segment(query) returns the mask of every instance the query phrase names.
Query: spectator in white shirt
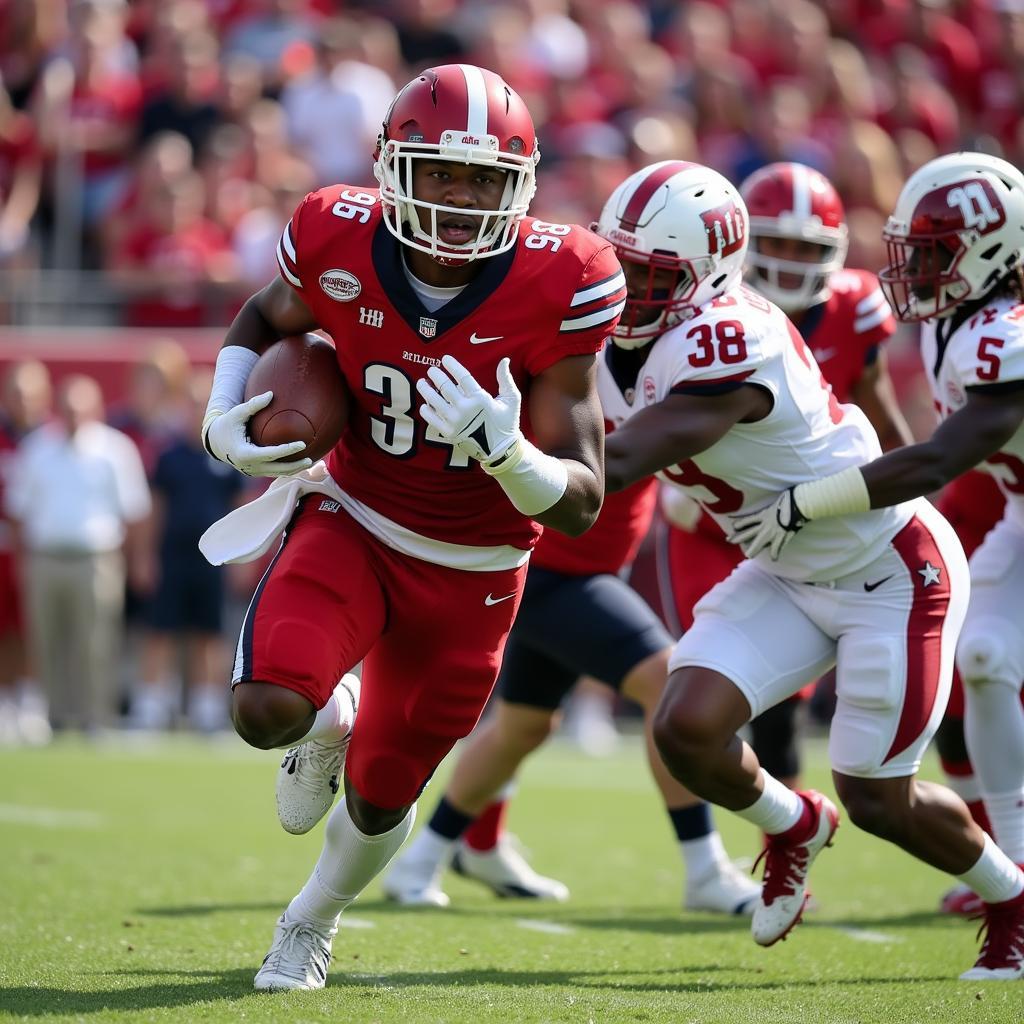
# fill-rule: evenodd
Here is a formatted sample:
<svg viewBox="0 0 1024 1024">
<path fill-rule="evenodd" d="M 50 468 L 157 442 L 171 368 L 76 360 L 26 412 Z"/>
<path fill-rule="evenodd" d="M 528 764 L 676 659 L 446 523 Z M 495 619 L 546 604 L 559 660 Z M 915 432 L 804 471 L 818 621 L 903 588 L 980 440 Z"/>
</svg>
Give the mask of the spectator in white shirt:
<svg viewBox="0 0 1024 1024">
<path fill-rule="evenodd" d="M 103 423 L 103 401 L 98 383 L 88 376 L 67 377 L 58 390 L 58 419 L 38 429 L 23 442 L 15 457 L 6 494 L 7 512 L 15 523 L 24 558 L 30 646 L 37 670 L 49 697 L 51 723 L 56 727 L 97 731 L 112 724 L 115 710 L 115 684 L 123 634 L 122 613 L 127 565 L 142 585 L 152 556 L 146 549 L 145 525 L 150 512 L 150 494 L 138 450 L 129 437 Z"/>
</svg>

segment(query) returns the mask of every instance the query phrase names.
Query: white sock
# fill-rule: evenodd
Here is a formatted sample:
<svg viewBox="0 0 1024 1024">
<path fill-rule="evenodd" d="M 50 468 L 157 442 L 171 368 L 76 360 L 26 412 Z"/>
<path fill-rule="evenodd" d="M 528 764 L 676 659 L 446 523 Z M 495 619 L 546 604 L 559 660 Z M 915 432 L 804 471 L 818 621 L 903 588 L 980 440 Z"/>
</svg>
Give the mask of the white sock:
<svg viewBox="0 0 1024 1024">
<path fill-rule="evenodd" d="M 316 924 L 334 926 L 340 914 L 386 866 L 407 838 L 413 826 L 416 808 L 412 806 L 403 820 L 388 832 L 372 836 L 362 833 L 355 825 L 348 813 L 346 799 L 341 799 L 330 815 L 325 830 L 324 846 L 311 876 L 301 891 L 290 903 L 285 913 L 286 922 L 309 921 Z"/>
<path fill-rule="evenodd" d="M 1024 785 L 1007 793 L 985 794 L 984 804 L 992 826 L 995 840 L 1002 851 L 1013 861 L 1018 864 L 1024 864 Z"/>
<path fill-rule="evenodd" d="M 795 791 L 791 790 L 773 777 L 762 768 L 761 775 L 764 785 L 764 789 L 760 797 L 749 807 L 734 812 L 738 816 L 760 828 L 765 834 L 774 835 L 784 833 L 797 824 L 804 810 L 804 802 Z"/>
<path fill-rule="evenodd" d="M 718 873 L 719 866 L 729 861 L 720 836 L 715 830 L 705 836 L 680 842 L 680 847 L 686 870 L 687 884 L 693 884 Z"/>
<path fill-rule="evenodd" d="M 955 776 L 946 774 L 945 779 L 945 785 L 962 799 L 966 803 L 972 803 L 982 798 L 976 774 Z"/>
<path fill-rule="evenodd" d="M 436 868 L 450 861 L 455 845 L 459 841 L 446 838 L 431 829 L 428 824 L 412 840 L 406 852 L 403 856 L 403 860 L 408 861 L 413 860 L 422 864 L 430 864 Z"/>
<path fill-rule="evenodd" d="M 346 675 L 342 679 L 323 708 L 319 710 L 309 731 L 299 740 L 282 746 L 291 747 L 317 740 L 332 742 L 344 738 L 352 727 L 355 715 L 351 694 L 343 683 L 350 677 Z"/>
<path fill-rule="evenodd" d="M 1024 892 L 1024 873 L 986 834 L 984 849 L 977 862 L 966 872 L 956 877 L 981 897 L 987 903 L 998 903 L 1012 899 Z"/>
</svg>

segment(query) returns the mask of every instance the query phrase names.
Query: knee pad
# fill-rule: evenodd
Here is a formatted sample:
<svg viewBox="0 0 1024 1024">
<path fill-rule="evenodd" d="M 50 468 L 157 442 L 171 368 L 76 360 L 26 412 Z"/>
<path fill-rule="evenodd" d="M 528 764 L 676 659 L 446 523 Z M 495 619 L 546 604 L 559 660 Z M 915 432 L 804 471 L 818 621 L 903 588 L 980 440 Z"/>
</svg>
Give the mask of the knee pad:
<svg viewBox="0 0 1024 1024">
<path fill-rule="evenodd" d="M 999 619 L 991 618 L 977 622 L 972 622 L 970 630 L 961 636 L 956 653 L 957 668 L 967 689 L 975 689 L 984 685 L 1006 685 L 1017 691 L 1021 684 L 1020 674 L 1013 664 L 1012 653 L 1006 639 L 1007 630 L 1013 631 L 1014 627 L 1009 623 Z"/>
</svg>

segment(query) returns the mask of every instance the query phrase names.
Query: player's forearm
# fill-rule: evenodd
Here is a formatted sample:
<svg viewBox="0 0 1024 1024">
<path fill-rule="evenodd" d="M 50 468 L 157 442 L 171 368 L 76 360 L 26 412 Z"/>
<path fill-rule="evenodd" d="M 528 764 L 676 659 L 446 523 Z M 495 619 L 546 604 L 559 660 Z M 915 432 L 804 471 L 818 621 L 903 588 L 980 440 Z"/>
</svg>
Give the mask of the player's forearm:
<svg viewBox="0 0 1024 1024">
<path fill-rule="evenodd" d="M 578 536 L 590 528 L 598 517 L 603 501 L 603 491 L 600 476 L 581 463 L 570 460 L 560 460 L 567 470 L 566 488 L 561 497 L 546 511 L 533 516 L 536 522 L 570 536 Z"/>
<path fill-rule="evenodd" d="M 249 298 L 242 307 L 230 325 L 225 335 L 223 347 L 236 346 L 250 349 L 259 355 L 275 342 L 286 335 L 288 331 L 279 329 L 263 313 L 258 294 Z"/>
</svg>

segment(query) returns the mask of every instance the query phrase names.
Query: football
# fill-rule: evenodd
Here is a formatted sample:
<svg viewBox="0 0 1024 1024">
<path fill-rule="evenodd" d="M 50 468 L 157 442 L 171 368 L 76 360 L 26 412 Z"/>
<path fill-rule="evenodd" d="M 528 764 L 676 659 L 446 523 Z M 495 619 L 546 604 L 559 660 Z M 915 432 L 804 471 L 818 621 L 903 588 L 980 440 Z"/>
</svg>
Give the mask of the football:
<svg viewBox="0 0 1024 1024">
<path fill-rule="evenodd" d="M 282 339 L 272 345 L 262 354 L 250 373 L 245 390 L 245 400 L 271 390 L 275 394 L 269 405 L 255 414 L 249 421 L 248 431 L 252 442 L 263 447 L 301 440 L 307 444 L 306 450 L 286 459 L 290 461 L 307 456 L 316 461 L 322 458 L 337 444 L 347 423 L 350 409 L 350 395 L 332 344 L 318 335 L 307 334 Z"/>
</svg>

